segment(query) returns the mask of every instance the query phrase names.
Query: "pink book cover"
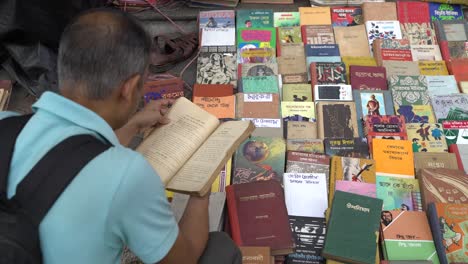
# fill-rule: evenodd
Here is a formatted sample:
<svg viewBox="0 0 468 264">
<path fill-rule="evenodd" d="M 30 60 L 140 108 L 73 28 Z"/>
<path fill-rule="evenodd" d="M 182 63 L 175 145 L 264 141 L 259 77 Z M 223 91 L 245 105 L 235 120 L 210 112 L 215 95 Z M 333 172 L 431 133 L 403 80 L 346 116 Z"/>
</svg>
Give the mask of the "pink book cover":
<svg viewBox="0 0 468 264">
<path fill-rule="evenodd" d="M 357 182 L 349 181 L 337 180 L 335 184 L 335 191 L 342 191 L 370 197 L 375 198 L 376 198 L 376 184 L 370 183 Z"/>
</svg>

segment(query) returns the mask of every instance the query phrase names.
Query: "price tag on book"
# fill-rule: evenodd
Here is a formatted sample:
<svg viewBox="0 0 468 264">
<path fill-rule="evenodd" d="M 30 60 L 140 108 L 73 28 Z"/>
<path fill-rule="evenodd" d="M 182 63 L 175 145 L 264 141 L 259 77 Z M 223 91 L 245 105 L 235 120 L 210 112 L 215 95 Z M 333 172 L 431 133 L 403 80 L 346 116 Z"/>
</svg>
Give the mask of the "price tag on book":
<svg viewBox="0 0 468 264">
<path fill-rule="evenodd" d="M 248 94 L 244 94 L 244 102 L 273 102 L 273 98 L 272 94 L 264 93 L 250 93 Z"/>
<path fill-rule="evenodd" d="M 267 128 L 281 128 L 281 119 L 268 119 L 250 118 L 242 118 L 242 120 L 246 120 L 251 121 L 254 123 L 255 127 L 260 128 L 260 127 Z"/>
</svg>

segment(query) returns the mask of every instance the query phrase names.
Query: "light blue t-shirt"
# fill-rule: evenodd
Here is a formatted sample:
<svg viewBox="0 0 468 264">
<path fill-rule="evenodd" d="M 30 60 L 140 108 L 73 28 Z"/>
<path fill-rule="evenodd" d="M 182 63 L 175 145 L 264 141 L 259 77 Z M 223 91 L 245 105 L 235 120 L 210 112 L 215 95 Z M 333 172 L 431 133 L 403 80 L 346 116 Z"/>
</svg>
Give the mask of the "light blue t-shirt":
<svg viewBox="0 0 468 264">
<path fill-rule="evenodd" d="M 70 136 L 80 134 L 92 134 L 115 145 L 101 154 L 86 165 L 61 195 L 40 224 L 39 232 L 44 263 L 49 264 L 84 264 L 93 264 L 119 263 L 123 246 L 127 245 L 132 251 L 146 263 L 154 263 L 160 261 L 169 251 L 178 236 L 178 225 L 172 213 L 160 178 L 146 160 L 138 153 L 121 145 L 112 129 L 100 116 L 88 109 L 55 93 L 45 92 L 33 106 L 34 114 L 18 137 L 13 155 L 7 187 L 8 196 L 12 197 L 15 193 L 17 185 L 40 159 L 54 146 Z M 12 112 L 0 112 L 0 119 L 14 115 Z M 63 163 L 67 164 L 67 157 L 63 157 Z"/>
</svg>

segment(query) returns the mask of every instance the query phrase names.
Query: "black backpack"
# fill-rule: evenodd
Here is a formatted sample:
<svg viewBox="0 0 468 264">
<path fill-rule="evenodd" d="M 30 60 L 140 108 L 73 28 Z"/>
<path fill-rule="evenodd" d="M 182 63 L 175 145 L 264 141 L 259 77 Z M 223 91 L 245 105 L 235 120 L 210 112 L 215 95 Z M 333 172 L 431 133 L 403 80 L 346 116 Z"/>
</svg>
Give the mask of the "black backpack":
<svg viewBox="0 0 468 264">
<path fill-rule="evenodd" d="M 92 135 L 80 135 L 69 137 L 54 147 L 40 160 L 17 186 L 16 193 L 11 199 L 7 198 L 6 190 L 10 164 L 17 136 L 31 117 L 31 115 L 12 117 L 0 120 L 0 264 L 42 264 L 42 256 L 40 246 L 38 226 L 44 217 L 60 195 L 83 167 L 96 156 L 108 149 L 112 145 L 103 143 Z"/>
</svg>

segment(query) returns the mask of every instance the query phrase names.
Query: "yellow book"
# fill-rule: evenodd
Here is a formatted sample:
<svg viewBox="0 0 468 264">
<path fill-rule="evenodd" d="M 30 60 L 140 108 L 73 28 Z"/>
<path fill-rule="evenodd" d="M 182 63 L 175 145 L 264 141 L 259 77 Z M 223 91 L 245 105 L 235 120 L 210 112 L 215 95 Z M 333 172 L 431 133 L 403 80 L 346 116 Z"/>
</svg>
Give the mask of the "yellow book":
<svg viewBox="0 0 468 264">
<path fill-rule="evenodd" d="M 349 82 L 349 68 L 351 65 L 364 66 L 377 66 L 376 60 L 372 57 L 359 57 L 343 56 L 342 58 L 342 62 L 345 63 L 346 69 L 346 73 L 348 84 Z"/>
<path fill-rule="evenodd" d="M 419 60 L 418 65 L 421 75 L 438 76 L 443 75 L 449 75 L 445 62 L 446 61 L 420 61 Z"/>
<path fill-rule="evenodd" d="M 459 85 L 460 87 L 460 91 L 463 93 L 468 94 L 468 81 L 461 81 Z"/>
<path fill-rule="evenodd" d="M 332 23 L 331 18 L 330 7 L 299 7 L 300 19 L 300 25 L 331 25 Z"/>
</svg>

